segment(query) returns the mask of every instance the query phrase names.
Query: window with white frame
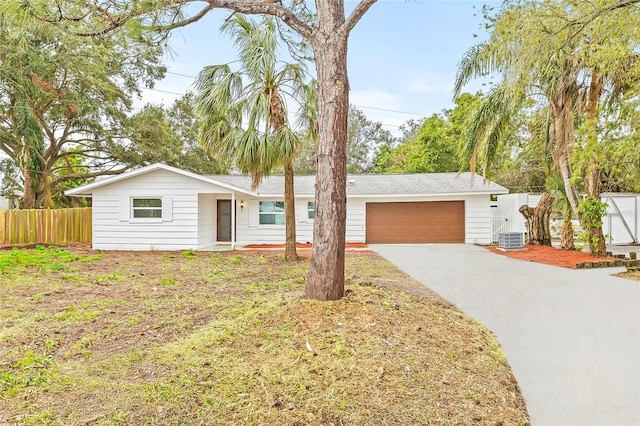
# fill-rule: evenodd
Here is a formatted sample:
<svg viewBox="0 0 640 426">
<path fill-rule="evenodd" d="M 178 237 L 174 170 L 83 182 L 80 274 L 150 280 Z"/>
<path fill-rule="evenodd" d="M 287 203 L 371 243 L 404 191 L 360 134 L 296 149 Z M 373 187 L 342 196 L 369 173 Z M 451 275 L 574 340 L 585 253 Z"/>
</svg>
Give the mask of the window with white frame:
<svg viewBox="0 0 640 426">
<path fill-rule="evenodd" d="M 162 219 L 162 198 L 150 198 L 132 198 L 132 218 L 137 219 Z"/>
<path fill-rule="evenodd" d="M 308 214 L 308 219 L 314 219 L 315 215 L 315 202 L 308 202 L 308 206 L 307 210 Z"/>
<path fill-rule="evenodd" d="M 259 201 L 259 224 L 264 225 L 285 225 L 284 201 Z"/>
</svg>

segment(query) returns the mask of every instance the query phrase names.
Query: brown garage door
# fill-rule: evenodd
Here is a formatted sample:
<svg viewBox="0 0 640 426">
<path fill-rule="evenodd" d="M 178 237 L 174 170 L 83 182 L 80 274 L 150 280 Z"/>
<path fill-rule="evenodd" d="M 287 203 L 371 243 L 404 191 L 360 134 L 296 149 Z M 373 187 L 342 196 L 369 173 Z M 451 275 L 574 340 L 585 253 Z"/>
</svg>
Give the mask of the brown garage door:
<svg viewBox="0 0 640 426">
<path fill-rule="evenodd" d="M 463 201 L 445 201 L 441 202 L 405 202 L 383 203 L 366 203 L 366 243 L 452 243 L 465 241 L 465 214 Z"/>
</svg>

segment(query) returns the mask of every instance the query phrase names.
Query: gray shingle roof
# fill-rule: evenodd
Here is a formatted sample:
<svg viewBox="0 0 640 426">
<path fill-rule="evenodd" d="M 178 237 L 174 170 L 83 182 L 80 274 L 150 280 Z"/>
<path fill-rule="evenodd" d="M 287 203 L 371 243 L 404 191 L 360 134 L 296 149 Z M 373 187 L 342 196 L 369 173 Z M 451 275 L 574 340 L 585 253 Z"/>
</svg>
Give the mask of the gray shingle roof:
<svg viewBox="0 0 640 426">
<path fill-rule="evenodd" d="M 472 177 L 471 172 L 459 173 L 405 174 L 383 175 L 348 175 L 347 196 L 379 196 L 452 194 L 471 193 L 480 193 L 501 194 L 508 193 L 507 189 L 476 174 Z M 270 176 L 263 179 L 256 191 L 259 195 L 282 195 L 284 190 L 284 176 Z M 315 175 L 297 175 L 294 179 L 296 197 L 306 196 L 314 196 Z M 251 179 L 245 176 L 235 175 L 207 175 L 206 177 L 238 187 L 251 190 Z"/>
</svg>

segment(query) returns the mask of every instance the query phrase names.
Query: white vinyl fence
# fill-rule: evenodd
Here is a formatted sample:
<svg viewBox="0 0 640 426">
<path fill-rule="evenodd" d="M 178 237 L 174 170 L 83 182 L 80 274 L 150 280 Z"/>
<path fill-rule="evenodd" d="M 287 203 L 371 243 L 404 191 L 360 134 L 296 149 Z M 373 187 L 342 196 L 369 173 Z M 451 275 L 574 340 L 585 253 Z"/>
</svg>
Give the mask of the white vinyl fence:
<svg viewBox="0 0 640 426">
<path fill-rule="evenodd" d="M 607 237 L 608 242 L 612 244 L 640 244 L 640 194 L 622 193 L 606 193 L 601 195 L 601 200 L 608 204 L 607 214 L 603 219 L 603 231 Z"/>
</svg>

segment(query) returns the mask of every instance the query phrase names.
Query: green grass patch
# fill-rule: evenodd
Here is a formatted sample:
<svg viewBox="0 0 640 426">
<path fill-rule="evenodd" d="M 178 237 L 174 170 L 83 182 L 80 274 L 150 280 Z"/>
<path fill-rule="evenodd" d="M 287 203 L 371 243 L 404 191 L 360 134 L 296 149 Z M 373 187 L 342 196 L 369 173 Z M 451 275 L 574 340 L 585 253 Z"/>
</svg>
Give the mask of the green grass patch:
<svg viewBox="0 0 640 426">
<path fill-rule="evenodd" d="M 20 273 L 26 269 L 33 269 L 46 272 L 55 271 L 74 271 L 74 269 L 68 265 L 75 262 L 81 262 L 85 263 L 99 261 L 104 257 L 104 253 L 89 255 L 74 254 L 67 249 L 53 246 L 43 246 L 39 245 L 34 249 L 28 249 L 14 248 L 10 250 L 0 251 L 0 274 Z"/>
<path fill-rule="evenodd" d="M 146 424 L 224 425 L 433 424 L 519 424 L 528 421 L 525 406 L 500 348 L 490 332 L 439 299 L 428 297 L 428 291 L 376 255 L 354 254 L 347 255 L 347 295 L 335 302 L 318 302 L 301 299 L 309 261 L 285 262 L 279 254 L 221 253 L 189 255 L 185 254 L 108 252 L 90 262 L 77 261 L 82 254 L 56 258 L 55 262 L 78 269 L 73 272 L 56 270 L 20 256 L 13 258 L 4 277 L 0 308 L 0 418 L 18 426 L 41 424 L 141 425 Z M 31 250 L 29 256 L 44 256 L 37 250 Z M 81 277 L 85 284 L 79 286 L 74 277 Z"/>
</svg>

